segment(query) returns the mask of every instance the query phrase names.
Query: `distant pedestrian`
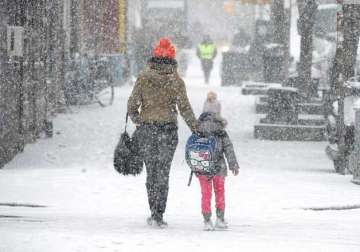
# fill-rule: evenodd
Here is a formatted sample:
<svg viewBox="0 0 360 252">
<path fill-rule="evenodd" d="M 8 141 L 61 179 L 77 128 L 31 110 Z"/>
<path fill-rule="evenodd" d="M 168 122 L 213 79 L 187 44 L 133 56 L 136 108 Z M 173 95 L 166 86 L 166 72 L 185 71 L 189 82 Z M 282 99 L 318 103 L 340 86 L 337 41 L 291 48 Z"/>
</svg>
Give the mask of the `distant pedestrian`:
<svg viewBox="0 0 360 252">
<path fill-rule="evenodd" d="M 206 35 L 198 46 L 197 49 L 197 55 L 200 59 L 203 72 L 204 73 L 205 83 L 209 83 L 210 76 L 213 66 L 213 61 L 217 54 L 217 49 L 216 45 L 212 40 L 209 35 Z"/>
<path fill-rule="evenodd" d="M 222 121 L 225 127 L 227 124 L 227 120 L 222 117 L 221 116 L 221 109 L 222 107 L 220 102 L 217 98 L 217 94 L 213 91 L 209 91 L 206 99 L 203 106 L 203 113 L 206 112 L 213 113 L 217 115 Z"/>
<path fill-rule="evenodd" d="M 184 82 L 180 77 L 177 71 L 176 51 L 170 40 L 162 38 L 154 49 L 153 54 L 148 63 L 148 68 L 139 75 L 131 95 L 128 101 L 128 113 L 133 122 L 138 125 L 134 134 L 138 134 L 136 139 L 141 139 L 140 148 L 143 159 L 145 163 L 147 174 L 146 185 L 149 207 L 152 215 L 146 220 L 150 226 L 154 224 L 160 227 L 166 227 L 167 223 L 162 219 L 166 208 L 169 186 L 169 176 L 171 164 L 178 141 L 177 111 L 179 111 L 190 129 L 194 132 L 197 130 L 197 122 L 188 99 Z"/>
<path fill-rule="evenodd" d="M 221 105 L 219 101 L 217 99 L 217 95 L 215 92 L 211 91 L 209 92 L 208 92 L 206 100 L 203 106 L 203 112 L 209 112 L 214 113 L 220 116 L 221 114 Z"/>
</svg>

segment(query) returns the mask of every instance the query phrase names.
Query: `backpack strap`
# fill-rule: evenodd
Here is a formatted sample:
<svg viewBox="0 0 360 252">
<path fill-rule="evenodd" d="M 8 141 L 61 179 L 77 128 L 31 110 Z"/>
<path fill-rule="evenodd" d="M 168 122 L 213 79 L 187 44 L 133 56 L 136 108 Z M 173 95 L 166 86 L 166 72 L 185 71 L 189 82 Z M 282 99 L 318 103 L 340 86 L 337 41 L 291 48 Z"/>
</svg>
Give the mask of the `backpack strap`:
<svg viewBox="0 0 360 252">
<path fill-rule="evenodd" d="M 188 183 L 188 186 L 190 186 L 192 181 L 192 176 L 193 178 L 194 171 L 191 171 Z"/>
</svg>

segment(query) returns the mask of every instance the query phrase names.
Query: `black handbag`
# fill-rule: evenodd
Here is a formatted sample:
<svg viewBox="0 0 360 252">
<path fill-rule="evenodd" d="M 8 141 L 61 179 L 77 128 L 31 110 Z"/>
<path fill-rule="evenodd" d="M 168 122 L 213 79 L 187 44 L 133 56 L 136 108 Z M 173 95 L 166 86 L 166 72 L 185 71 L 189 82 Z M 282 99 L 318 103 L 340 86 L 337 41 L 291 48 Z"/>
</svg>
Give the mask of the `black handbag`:
<svg viewBox="0 0 360 252">
<path fill-rule="evenodd" d="M 133 175 L 135 176 L 141 174 L 143 167 L 143 161 L 140 154 L 139 146 L 138 142 L 136 138 L 137 134 L 135 132 L 131 138 L 127 132 L 128 114 L 126 116 L 126 121 L 124 133 L 122 133 L 119 141 L 115 149 L 114 154 L 114 158 L 113 163 L 115 170 L 119 173 L 123 175 Z"/>
</svg>

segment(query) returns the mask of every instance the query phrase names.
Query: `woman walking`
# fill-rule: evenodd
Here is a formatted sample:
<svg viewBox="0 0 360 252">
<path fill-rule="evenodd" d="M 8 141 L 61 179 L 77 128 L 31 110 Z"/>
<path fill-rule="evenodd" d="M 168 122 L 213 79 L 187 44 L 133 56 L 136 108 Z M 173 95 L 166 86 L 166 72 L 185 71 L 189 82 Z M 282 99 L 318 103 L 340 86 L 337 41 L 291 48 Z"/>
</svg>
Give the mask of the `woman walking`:
<svg viewBox="0 0 360 252">
<path fill-rule="evenodd" d="M 134 134 L 138 134 L 136 138 L 140 140 L 139 145 L 141 155 L 145 163 L 147 173 L 146 186 L 149 206 L 151 214 L 147 221 L 149 225 L 156 225 L 162 228 L 168 225 L 163 219 L 166 206 L 169 187 L 169 175 L 171 164 L 178 141 L 177 126 L 177 109 L 191 130 L 196 132 L 197 122 L 187 96 L 185 84 L 177 72 L 177 63 L 175 59 L 176 53 L 175 48 L 171 43 L 169 39 L 164 38 L 159 41 L 153 52 L 153 57 L 149 60 L 147 69 L 139 75 L 131 95 L 128 101 L 128 112 L 131 119 L 138 127 Z"/>
</svg>

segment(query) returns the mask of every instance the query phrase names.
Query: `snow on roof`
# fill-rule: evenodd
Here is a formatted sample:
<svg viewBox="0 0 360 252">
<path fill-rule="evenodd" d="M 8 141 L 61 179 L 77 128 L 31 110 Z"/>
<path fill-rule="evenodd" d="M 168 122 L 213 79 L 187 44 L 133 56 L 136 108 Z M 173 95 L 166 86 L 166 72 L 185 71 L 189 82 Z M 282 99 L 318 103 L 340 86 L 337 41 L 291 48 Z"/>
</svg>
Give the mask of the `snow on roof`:
<svg viewBox="0 0 360 252">
<path fill-rule="evenodd" d="M 277 87 L 281 87 L 281 84 L 279 83 L 269 83 L 261 82 L 247 81 L 242 82 L 244 83 L 244 87 L 249 87 L 254 88 L 252 87 L 262 88 Z"/>
<path fill-rule="evenodd" d="M 268 49 L 277 48 L 282 47 L 282 45 L 278 43 L 269 43 L 271 44 L 267 44 L 264 46 Z"/>
<path fill-rule="evenodd" d="M 298 90 L 297 88 L 289 87 L 281 87 L 273 86 L 275 87 L 270 87 L 269 90 L 277 90 L 286 91 L 293 92 L 297 92 Z"/>
<path fill-rule="evenodd" d="M 357 99 L 354 103 L 354 104 L 353 108 L 357 110 L 360 110 L 360 99 Z"/>
<path fill-rule="evenodd" d="M 349 86 L 356 89 L 360 89 L 360 82 L 356 81 L 348 81 L 347 84 Z"/>
<path fill-rule="evenodd" d="M 331 9 L 337 9 L 338 7 L 339 6 L 335 3 L 331 3 L 333 4 L 321 4 L 318 6 L 318 10 Z"/>
</svg>

